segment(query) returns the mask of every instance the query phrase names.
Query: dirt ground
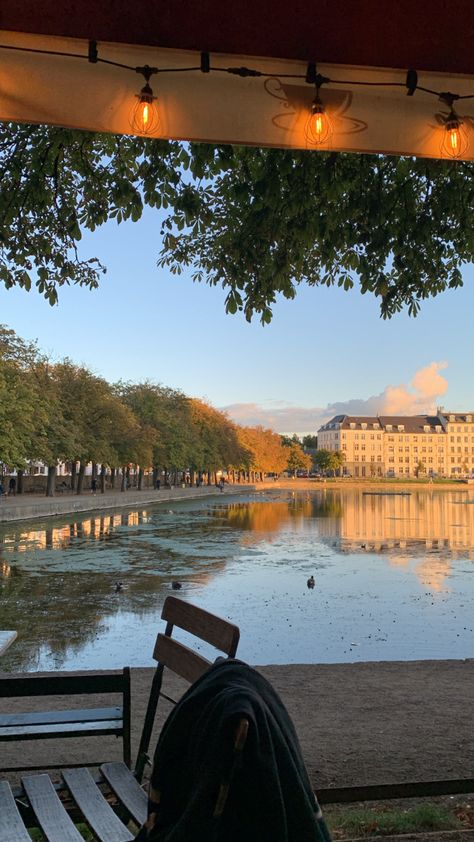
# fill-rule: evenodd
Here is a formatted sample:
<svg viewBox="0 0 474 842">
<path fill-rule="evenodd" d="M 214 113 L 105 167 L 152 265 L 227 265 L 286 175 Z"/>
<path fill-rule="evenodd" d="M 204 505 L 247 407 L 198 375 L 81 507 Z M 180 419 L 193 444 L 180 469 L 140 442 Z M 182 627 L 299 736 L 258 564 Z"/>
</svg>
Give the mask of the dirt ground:
<svg viewBox="0 0 474 842">
<path fill-rule="evenodd" d="M 373 662 L 356 664 L 263 666 L 258 668 L 280 694 L 295 724 L 314 789 L 324 787 L 468 777 L 474 776 L 474 725 L 472 716 L 474 689 L 474 659 L 464 661 Z M 0 742 L 0 770 L 25 763 L 54 767 L 56 763 L 80 763 L 94 760 L 119 759 L 121 743 L 113 737 L 90 738 L 12 743 Z M 132 669 L 132 688 L 133 751 L 136 751 L 152 675 L 151 669 Z M 1 711 L 71 707 L 71 700 L 43 698 L 39 700 L 0 700 Z M 113 703 L 111 698 L 76 697 L 74 707 L 103 706 Z M 161 723 L 169 711 L 169 702 L 162 701 L 152 743 L 154 747 Z M 167 683 L 168 693 L 180 695 L 179 682 L 173 676 Z"/>
</svg>

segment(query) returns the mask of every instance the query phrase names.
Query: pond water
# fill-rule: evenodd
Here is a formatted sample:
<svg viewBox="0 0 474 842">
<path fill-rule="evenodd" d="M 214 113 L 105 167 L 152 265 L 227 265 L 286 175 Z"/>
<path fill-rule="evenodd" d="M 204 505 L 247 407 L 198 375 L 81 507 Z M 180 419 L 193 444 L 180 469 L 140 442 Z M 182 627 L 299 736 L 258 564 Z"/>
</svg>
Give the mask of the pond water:
<svg viewBox="0 0 474 842">
<path fill-rule="evenodd" d="M 150 665 L 155 635 L 161 627 L 160 610 L 174 580 L 183 583 L 178 595 L 237 623 L 241 628 L 240 657 L 252 663 L 303 663 L 474 657 L 474 491 L 413 490 L 410 494 L 367 493 L 357 488 L 320 488 L 316 490 L 275 490 L 236 496 L 230 493 L 214 498 L 147 506 L 142 509 L 67 517 L 0 526 L 0 628 L 18 628 L 19 638 L 2 659 L 2 670 L 84 669 Z M 307 589 L 308 576 L 315 575 L 315 589 Z M 123 590 L 116 592 L 115 582 L 123 582 Z"/>
</svg>

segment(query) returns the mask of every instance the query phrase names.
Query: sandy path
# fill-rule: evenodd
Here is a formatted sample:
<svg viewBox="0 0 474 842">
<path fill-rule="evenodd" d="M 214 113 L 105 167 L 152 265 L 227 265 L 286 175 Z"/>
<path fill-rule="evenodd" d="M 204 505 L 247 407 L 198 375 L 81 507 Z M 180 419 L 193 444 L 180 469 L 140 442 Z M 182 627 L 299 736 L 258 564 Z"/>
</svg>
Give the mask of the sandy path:
<svg viewBox="0 0 474 842">
<path fill-rule="evenodd" d="M 323 787 L 474 776 L 474 726 L 472 716 L 474 689 L 474 661 L 451 661 L 383 662 L 357 664 L 267 666 L 259 668 L 280 693 L 295 723 L 314 788 Z M 0 768 L 16 765 L 19 757 L 32 764 L 78 763 L 93 759 L 102 760 L 120 757 L 120 745 L 115 738 L 96 738 L 27 742 L 18 744 L 0 743 Z M 151 669 L 133 669 L 132 673 L 133 695 L 133 739 L 135 752 L 143 717 L 152 673 Z M 34 708 L 31 703 L 3 700 L 1 710 Z M 153 739 L 153 746 L 162 720 L 169 710 L 169 704 L 164 701 Z M 78 699 L 77 706 L 94 706 L 99 699 Z M 173 678 L 168 684 L 168 690 L 179 693 L 179 683 Z M 40 709 L 55 707 L 48 699 L 34 705 Z M 58 707 L 65 706 L 65 700 L 59 700 Z"/>
</svg>

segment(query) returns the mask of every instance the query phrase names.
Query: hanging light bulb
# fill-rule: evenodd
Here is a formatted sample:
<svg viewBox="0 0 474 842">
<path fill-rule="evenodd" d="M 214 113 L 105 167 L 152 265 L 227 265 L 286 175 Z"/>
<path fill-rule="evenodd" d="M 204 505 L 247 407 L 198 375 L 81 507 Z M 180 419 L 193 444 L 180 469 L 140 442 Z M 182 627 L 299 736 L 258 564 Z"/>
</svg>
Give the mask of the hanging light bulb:
<svg viewBox="0 0 474 842">
<path fill-rule="evenodd" d="M 451 106 L 450 113 L 444 121 L 444 127 L 442 144 L 441 149 L 442 153 L 452 158 L 458 158 L 462 156 L 466 150 L 468 145 L 467 135 L 462 121 Z"/>
<path fill-rule="evenodd" d="M 311 106 L 311 110 L 306 124 L 305 133 L 307 141 L 312 145 L 326 145 L 331 139 L 333 130 L 331 121 L 319 96 L 319 91 L 316 96 Z"/>
<path fill-rule="evenodd" d="M 137 68 L 137 72 L 140 72 L 145 77 L 146 83 L 137 96 L 138 101 L 134 107 L 131 117 L 131 126 L 133 130 L 139 134 L 147 135 L 156 132 L 160 124 L 159 112 L 156 104 L 157 98 L 154 94 L 149 82 L 150 77 L 157 69 L 146 67 L 144 68 Z"/>
</svg>

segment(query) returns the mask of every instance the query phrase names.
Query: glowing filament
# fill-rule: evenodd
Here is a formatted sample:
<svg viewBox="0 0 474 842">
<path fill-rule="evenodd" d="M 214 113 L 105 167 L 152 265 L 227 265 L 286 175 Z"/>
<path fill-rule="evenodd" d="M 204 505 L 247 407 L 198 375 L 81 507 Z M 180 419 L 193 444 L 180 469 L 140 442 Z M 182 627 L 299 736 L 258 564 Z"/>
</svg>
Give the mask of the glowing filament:
<svg viewBox="0 0 474 842">
<path fill-rule="evenodd" d="M 448 129 L 449 139 L 452 150 L 454 154 L 457 154 L 460 145 L 459 130 L 458 128 L 452 128 Z"/>
</svg>

